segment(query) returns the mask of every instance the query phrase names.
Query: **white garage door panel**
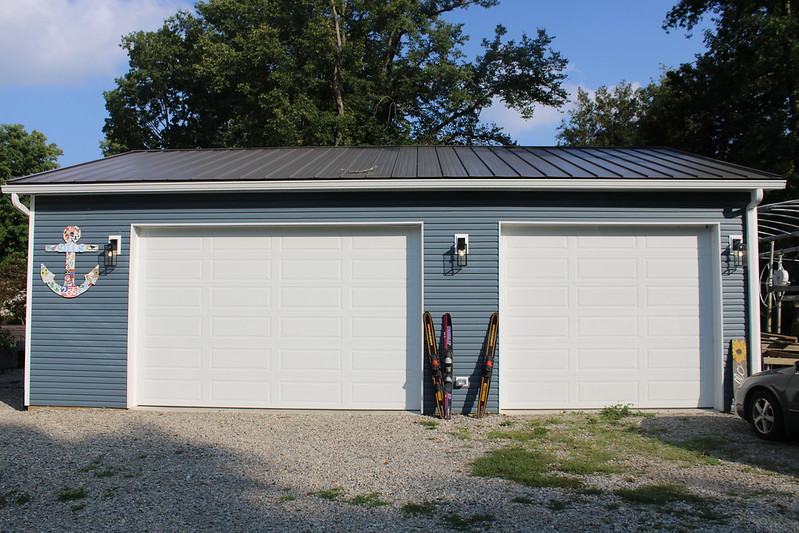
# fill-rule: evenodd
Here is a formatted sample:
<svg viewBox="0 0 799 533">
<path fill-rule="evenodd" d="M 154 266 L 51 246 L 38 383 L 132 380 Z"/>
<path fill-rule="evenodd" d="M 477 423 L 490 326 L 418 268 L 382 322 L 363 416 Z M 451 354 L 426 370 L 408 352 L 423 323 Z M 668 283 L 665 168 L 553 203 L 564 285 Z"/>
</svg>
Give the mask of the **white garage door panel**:
<svg viewBox="0 0 799 533">
<path fill-rule="evenodd" d="M 710 231 L 705 228 L 549 226 L 504 225 L 501 240 L 501 289 L 503 332 L 500 371 L 500 408 L 505 409 L 599 408 L 618 403 L 631 403 L 638 407 L 705 407 L 713 405 L 713 352 L 702 345 L 701 338 L 713 339 L 712 274 L 710 270 Z"/>
<path fill-rule="evenodd" d="M 137 405 L 363 409 L 420 409 L 421 400 L 421 364 L 418 317 L 421 306 L 420 236 L 417 228 L 325 228 L 260 228 L 144 228 L 140 230 L 135 395 Z"/>
</svg>

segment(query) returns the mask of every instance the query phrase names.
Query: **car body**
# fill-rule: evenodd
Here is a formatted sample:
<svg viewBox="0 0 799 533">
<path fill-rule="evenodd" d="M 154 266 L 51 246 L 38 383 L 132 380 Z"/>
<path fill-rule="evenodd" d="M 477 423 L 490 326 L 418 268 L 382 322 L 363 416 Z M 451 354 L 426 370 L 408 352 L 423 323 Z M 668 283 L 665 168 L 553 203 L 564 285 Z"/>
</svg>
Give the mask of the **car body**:
<svg viewBox="0 0 799 533">
<path fill-rule="evenodd" d="M 755 373 L 744 381 L 740 388 L 735 393 L 735 412 L 750 423 L 756 435 L 767 440 L 778 440 L 786 434 L 799 434 L 799 360 L 794 366 Z"/>
</svg>

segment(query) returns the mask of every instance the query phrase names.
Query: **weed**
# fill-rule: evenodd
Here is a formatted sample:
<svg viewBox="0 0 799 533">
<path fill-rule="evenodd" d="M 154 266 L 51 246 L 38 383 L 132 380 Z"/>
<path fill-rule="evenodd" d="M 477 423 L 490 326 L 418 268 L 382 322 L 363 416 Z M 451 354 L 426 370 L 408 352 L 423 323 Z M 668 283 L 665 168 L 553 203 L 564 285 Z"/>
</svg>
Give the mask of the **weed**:
<svg viewBox="0 0 799 533">
<path fill-rule="evenodd" d="M 439 422 L 430 420 L 422 420 L 424 421 L 419 421 L 418 424 L 424 427 L 429 430 L 431 430 L 435 429 L 439 426 Z"/>
<path fill-rule="evenodd" d="M 469 517 L 463 517 L 457 513 L 451 513 L 446 515 L 441 519 L 454 529 L 463 531 L 470 530 L 474 528 L 482 529 L 488 527 L 491 523 L 495 521 L 495 516 L 490 514 L 476 514 Z"/>
<path fill-rule="evenodd" d="M 421 504 L 411 503 L 406 504 L 402 507 L 402 511 L 406 514 L 413 515 L 420 515 L 431 516 L 434 514 L 436 507 L 436 503 L 432 502 L 425 502 Z"/>
<path fill-rule="evenodd" d="M 76 489 L 66 487 L 57 493 L 57 497 L 58 501 L 70 501 L 82 499 L 87 497 L 88 493 L 84 486 Z"/>
<path fill-rule="evenodd" d="M 0 509 L 1 509 L 12 503 L 14 503 L 20 506 L 24 505 L 30 502 L 33 498 L 28 494 L 20 491 L 12 490 L 4 494 L 0 494 Z"/>
<path fill-rule="evenodd" d="M 635 488 L 625 489 L 619 489 L 613 492 L 626 501 L 634 503 L 659 505 L 663 505 L 674 502 L 699 503 L 703 501 L 701 498 L 693 494 L 683 485 L 671 484 L 656 484 L 654 485 L 646 485 Z"/>
<path fill-rule="evenodd" d="M 314 495 L 327 500 L 336 501 L 347 492 L 343 488 L 339 487 L 331 487 L 333 488 L 325 489 L 320 491 L 308 493 L 311 495 Z"/>
<path fill-rule="evenodd" d="M 569 501 L 559 500 L 553 500 L 548 501 L 547 508 L 553 511 L 560 511 L 564 510 L 568 507 Z"/>
<path fill-rule="evenodd" d="M 617 502 L 610 502 L 605 505 L 606 509 L 610 510 L 611 511 L 619 509 L 621 505 Z"/>
<path fill-rule="evenodd" d="M 617 404 L 605 407 L 601 410 L 600 415 L 603 419 L 609 422 L 617 422 L 624 418 L 632 415 L 631 409 L 632 405 L 630 404 Z"/>
<path fill-rule="evenodd" d="M 79 503 L 81 504 L 76 504 L 70 507 L 73 512 L 76 512 L 85 508 L 87 504 L 83 503 Z"/>
<path fill-rule="evenodd" d="M 112 467 L 106 467 L 105 469 L 101 470 L 95 470 L 93 473 L 94 476 L 99 478 L 110 477 L 114 475 L 116 470 Z"/>
<path fill-rule="evenodd" d="M 179 455 L 184 453 L 186 452 L 182 449 L 178 449 L 173 452 L 177 455 Z"/>
<path fill-rule="evenodd" d="M 347 501 L 352 504 L 361 506 L 369 508 L 379 507 L 380 506 L 389 505 L 390 502 L 384 501 L 380 499 L 379 493 L 376 492 L 365 495 L 357 495 Z"/>
<path fill-rule="evenodd" d="M 499 425 L 503 427 L 510 427 L 514 425 L 515 423 L 515 421 L 511 420 L 503 420 Z"/>
<path fill-rule="evenodd" d="M 531 505 L 535 503 L 531 498 L 520 496 L 516 497 L 514 497 L 511 501 L 514 503 L 524 504 Z"/>
<path fill-rule="evenodd" d="M 472 438 L 469 428 L 463 427 L 459 427 L 452 431 L 447 433 L 454 436 L 459 439 L 464 440 L 468 440 Z"/>
<path fill-rule="evenodd" d="M 279 498 L 279 502 L 287 502 L 296 500 L 296 497 L 291 495 L 284 495 Z"/>
</svg>

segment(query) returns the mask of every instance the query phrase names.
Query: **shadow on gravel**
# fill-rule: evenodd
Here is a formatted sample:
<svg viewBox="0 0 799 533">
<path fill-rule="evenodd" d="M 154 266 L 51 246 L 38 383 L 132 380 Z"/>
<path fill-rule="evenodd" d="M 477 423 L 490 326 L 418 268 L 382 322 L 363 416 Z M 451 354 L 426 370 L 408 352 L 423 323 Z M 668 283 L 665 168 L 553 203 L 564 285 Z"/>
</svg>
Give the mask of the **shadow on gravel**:
<svg viewBox="0 0 799 533">
<path fill-rule="evenodd" d="M 665 443 L 716 458 L 743 464 L 782 474 L 799 477 L 799 439 L 792 438 L 776 442 L 765 441 L 755 436 L 746 422 L 737 417 L 713 418 L 713 425 L 708 425 L 709 420 L 707 416 L 693 416 L 689 414 L 682 414 L 671 416 L 662 416 L 642 421 L 641 430 L 645 436 L 658 439 Z"/>
<path fill-rule="evenodd" d="M 15 410 L 24 410 L 23 401 L 24 375 L 23 369 L 12 369 L 8 370 L 0 370 L 0 409 L 3 404 Z"/>
<path fill-rule="evenodd" d="M 281 468 L 279 453 L 267 458 L 196 443 L 153 427 L 131 428 L 123 434 L 84 440 L 72 438 L 67 429 L 61 436 L 10 423 L 0 424 L 0 531 L 247 531 L 280 530 L 312 531 L 324 526 L 324 502 L 320 502 L 315 512 L 304 512 L 296 504 L 308 495 L 296 487 L 283 486 L 272 478 Z"/>
</svg>

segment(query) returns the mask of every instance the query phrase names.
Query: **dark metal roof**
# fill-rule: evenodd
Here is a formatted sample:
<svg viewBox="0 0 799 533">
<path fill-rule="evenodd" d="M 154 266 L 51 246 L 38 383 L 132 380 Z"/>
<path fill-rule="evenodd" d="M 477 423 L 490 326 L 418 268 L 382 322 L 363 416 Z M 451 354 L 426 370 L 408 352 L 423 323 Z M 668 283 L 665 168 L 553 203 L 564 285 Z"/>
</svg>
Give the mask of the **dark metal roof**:
<svg viewBox="0 0 799 533">
<path fill-rule="evenodd" d="M 135 151 L 91 162 L 10 180 L 8 185 L 168 182 L 198 181 L 202 182 L 284 180 L 473 178 L 487 181 L 493 178 L 560 179 L 674 179 L 773 180 L 780 176 L 668 148 L 604 148 L 540 147 L 400 146 L 396 147 L 284 147 L 278 148 Z"/>
</svg>

